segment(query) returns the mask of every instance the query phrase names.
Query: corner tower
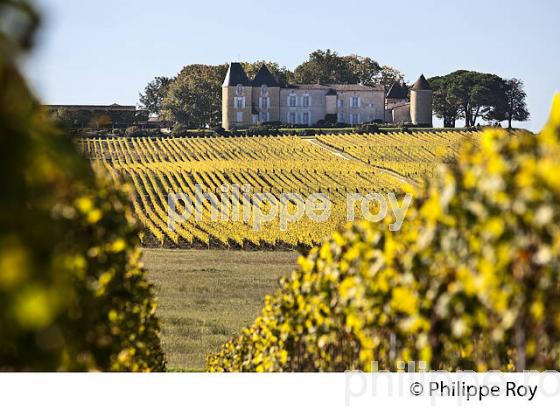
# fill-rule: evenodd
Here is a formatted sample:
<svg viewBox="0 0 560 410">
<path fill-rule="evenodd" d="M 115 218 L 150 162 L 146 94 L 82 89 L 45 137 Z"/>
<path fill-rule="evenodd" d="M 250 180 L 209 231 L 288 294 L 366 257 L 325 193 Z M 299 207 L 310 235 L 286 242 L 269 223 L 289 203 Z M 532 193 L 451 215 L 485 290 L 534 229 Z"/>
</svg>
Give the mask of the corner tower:
<svg viewBox="0 0 560 410">
<path fill-rule="evenodd" d="M 243 128 L 251 124 L 252 94 L 252 89 L 251 82 L 248 78 L 241 64 L 233 61 L 229 66 L 225 79 L 222 86 L 222 127 L 227 130 L 234 128 Z"/>
<path fill-rule="evenodd" d="M 280 89 L 279 84 L 272 74 L 263 63 L 252 82 L 252 86 L 253 116 L 252 120 L 253 124 L 262 123 L 280 120 Z"/>
<path fill-rule="evenodd" d="M 410 110 L 411 120 L 414 125 L 428 126 L 432 128 L 432 90 L 423 73 L 414 84 L 411 89 L 410 96 Z"/>
</svg>

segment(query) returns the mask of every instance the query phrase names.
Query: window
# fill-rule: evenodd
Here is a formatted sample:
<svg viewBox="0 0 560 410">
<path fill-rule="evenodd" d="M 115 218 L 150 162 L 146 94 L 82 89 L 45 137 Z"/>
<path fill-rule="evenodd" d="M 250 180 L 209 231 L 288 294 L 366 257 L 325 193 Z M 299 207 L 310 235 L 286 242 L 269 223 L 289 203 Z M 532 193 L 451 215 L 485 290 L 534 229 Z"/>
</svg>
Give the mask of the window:
<svg viewBox="0 0 560 410">
<path fill-rule="evenodd" d="M 296 107 L 297 103 L 297 98 L 295 94 L 288 96 L 288 106 L 291 107 Z"/>
<path fill-rule="evenodd" d="M 270 120 L 270 114 L 267 112 L 260 112 L 259 115 L 260 122 L 269 122 Z"/>
<path fill-rule="evenodd" d="M 354 125 L 359 123 L 360 121 L 359 114 L 352 114 L 351 117 L 351 124 Z"/>
<path fill-rule="evenodd" d="M 302 99 L 302 103 L 303 107 L 309 107 L 310 105 L 310 96 L 308 95 L 304 95 Z"/>
<path fill-rule="evenodd" d="M 343 101 L 342 99 L 338 99 L 337 102 L 338 107 L 341 108 L 342 108 L 344 104 L 343 105 Z"/>
<path fill-rule="evenodd" d="M 344 117 L 343 113 L 338 113 L 337 117 L 337 121 L 339 122 L 343 122 L 344 121 Z"/>
<path fill-rule="evenodd" d="M 359 108 L 359 97 L 352 97 L 351 100 L 351 107 L 354 108 Z"/>
<path fill-rule="evenodd" d="M 234 100 L 234 104 L 237 109 L 243 109 L 245 106 L 245 98 L 243 97 L 235 97 Z"/>
<path fill-rule="evenodd" d="M 238 84 L 237 86 L 236 95 L 239 96 L 243 96 L 243 86 L 242 84 Z"/>
<path fill-rule="evenodd" d="M 295 112 L 292 112 L 288 113 L 288 123 L 291 124 L 295 124 L 296 122 L 296 114 Z"/>
<path fill-rule="evenodd" d="M 309 123 L 310 117 L 309 112 L 303 112 L 302 115 L 302 123 L 306 125 L 310 125 Z"/>
<path fill-rule="evenodd" d="M 269 98 L 267 97 L 260 97 L 260 108 L 263 109 L 267 109 L 269 106 Z"/>
<path fill-rule="evenodd" d="M 261 96 L 265 97 L 268 96 L 268 89 L 266 84 L 263 84 L 261 87 Z"/>
<path fill-rule="evenodd" d="M 236 115 L 236 120 L 238 123 L 242 123 L 243 121 L 243 112 L 237 112 Z"/>
</svg>

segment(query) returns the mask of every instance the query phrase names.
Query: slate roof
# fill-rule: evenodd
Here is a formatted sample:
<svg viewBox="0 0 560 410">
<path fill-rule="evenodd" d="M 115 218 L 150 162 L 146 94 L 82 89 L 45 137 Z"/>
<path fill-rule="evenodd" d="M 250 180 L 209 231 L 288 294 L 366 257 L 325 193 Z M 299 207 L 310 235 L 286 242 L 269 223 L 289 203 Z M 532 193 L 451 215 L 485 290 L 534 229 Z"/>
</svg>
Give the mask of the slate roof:
<svg viewBox="0 0 560 410">
<path fill-rule="evenodd" d="M 391 99 L 397 99 L 399 100 L 408 98 L 407 94 L 407 90 L 405 85 L 401 84 L 401 82 L 395 82 L 389 89 L 386 98 Z"/>
<path fill-rule="evenodd" d="M 263 85 L 267 85 L 269 87 L 278 87 L 279 85 L 275 78 L 270 72 L 264 63 L 260 68 L 254 79 L 252 81 L 252 86 L 259 87 Z"/>
<path fill-rule="evenodd" d="M 251 82 L 248 78 L 243 68 L 240 63 L 236 62 L 232 62 L 229 66 L 224 82 L 223 81 L 223 86 L 236 86 L 240 84 L 244 86 L 250 86 Z"/>
<path fill-rule="evenodd" d="M 431 90 L 431 89 L 430 85 L 426 79 L 423 74 L 422 74 L 414 84 L 411 89 L 416 91 L 423 90 Z"/>
<path fill-rule="evenodd" d="M 384 87 L 380 86 L 367 86 L 360 84 L 289 84 L 286 88 L 298 89 L 307 90 L 327 90 L 328 93 L 332 90 L 337 91 L 382 91 Z"/>
</svg>

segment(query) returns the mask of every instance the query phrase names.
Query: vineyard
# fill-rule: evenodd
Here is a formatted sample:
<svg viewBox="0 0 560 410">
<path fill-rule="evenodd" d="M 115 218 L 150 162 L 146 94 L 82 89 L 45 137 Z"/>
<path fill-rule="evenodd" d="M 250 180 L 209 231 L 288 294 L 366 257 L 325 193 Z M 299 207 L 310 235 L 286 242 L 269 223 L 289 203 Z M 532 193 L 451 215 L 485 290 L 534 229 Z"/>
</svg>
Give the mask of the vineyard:
<svg viewBox="0 0 560 410">
<path fill-rule="evenodd" d="M 354 134 L 318 136 L 318 140 L 325 144 L 373 166 L 384 169 L 390 170 L 419 183 L 424 177 L 433 177 L 433 172 L 437 163 L 449 163 L 454 161 L 461 145 L 466 140 L 475 141 L 479 134 L 474 131 L 458 131 L 456 132 L 440 132 L 436 133 L 424 132 L 416 132 L 412 135 L 403 133 L 356 135 Z"/>
<path fill-rule="evenodd" d="M 129 183 L 133 188 L 133 204 L 136 215 L 146 228 L 142 240 L 148 246 L 184 247 L 267 248 L 309 246 L 319 243 L 323 237 L 346 222 L 346 201 L 348 193 L 401 192 L 405 183 L 417 181 L 424 175 L 429 174 L 438 162 L 451 161 L 463 139 L 474 139 L 477 134 L 465 132 L 446 132 L 442 133 L 345 135 L 319 136 L 315 139 L 307 140 L 295 137 L 179 138 L 87 138 L 78 141 L 79 148 L 85 157 L 105 168 L 115 181 Z M 221 197 L 225 186 L 250 187 L 251 192 L 265 192 L 277 198 L 284 193 L 294 193 L 305 197 L 318 192 L 326 194 L 332 203 L 329 219 L 321 223 L 304 218 L 282 230 L 277 219 L 265 222 L 256 231 L 252 219 L 236 218 L 212 218 L 217 207 L 209 201 L 203 201 L 202 219 L 189 219 L 173 227 L 168 225 L 168 193 L 184 193 L 194 201 L 196 189 Z M 248 199 L 242 195 L 237 195 L 241 208 Z"/>
</svg>

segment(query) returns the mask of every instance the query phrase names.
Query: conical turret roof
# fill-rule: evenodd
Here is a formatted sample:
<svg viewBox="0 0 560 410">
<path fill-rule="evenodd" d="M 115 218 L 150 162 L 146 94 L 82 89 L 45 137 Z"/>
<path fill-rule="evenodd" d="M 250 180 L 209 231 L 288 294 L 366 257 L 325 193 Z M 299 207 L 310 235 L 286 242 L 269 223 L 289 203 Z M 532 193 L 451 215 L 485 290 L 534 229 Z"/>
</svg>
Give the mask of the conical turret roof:
<svg viewBox="0 0 560 410">
<path fill-rule="evenodd" d="M 270 87 L 278 87 L 279 85 L 274 77 L 267 68 L 265 64 L 262 64 L 258 72 L 252 82 L 252 86 L 259 87 L 263 85 L 266 85 Z"/>
<path fill-rule="evenodd" d="M 431 90 L 431 89 L 430 85 L 422 73 L 421 75 L 418 79 L 414 84 L 411 89 L 415 91 L 424 90 Z"/>
<path fill-rule="evenodd" d="M 406 86 L 402 85 L 398 80 L 397 82 L 393 83 L 388 92 L 386 98 L 395 99 L 406 99 L 407 97 L 407 91 Z"/>
<path fill-rule="evenodd" d="M 224 82 L 223 81 L 223 86 L 236 86 L 240 84 L 244 86 L 250 86 L 251 83 L 246 74 L 241 64 L 237 62 L 231 62 L 228 69 Z"/>
</svg>

